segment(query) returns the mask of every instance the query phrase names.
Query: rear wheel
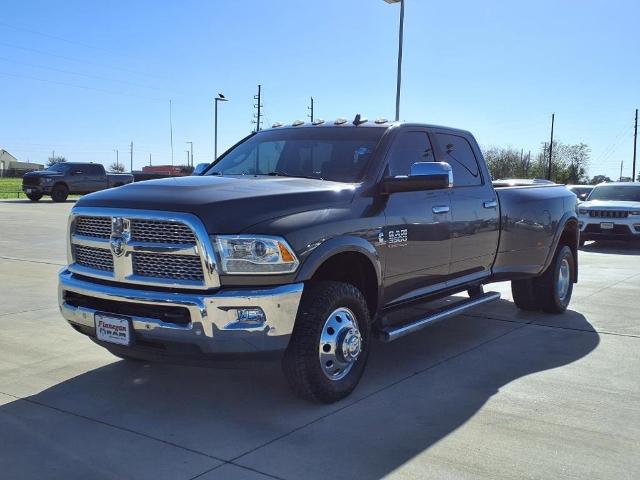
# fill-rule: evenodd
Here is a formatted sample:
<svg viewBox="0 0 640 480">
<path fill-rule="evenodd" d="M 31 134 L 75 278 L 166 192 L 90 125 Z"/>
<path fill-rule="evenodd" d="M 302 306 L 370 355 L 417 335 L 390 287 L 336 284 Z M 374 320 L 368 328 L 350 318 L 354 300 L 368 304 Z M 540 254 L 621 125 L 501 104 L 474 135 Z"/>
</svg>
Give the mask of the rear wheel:
<svg viewBox="0 0 640 480">
<path fill-rule="evenodd" d="M 62 184 L 58 184 L 53 187 L 51 194 L 51 197 L 54 202 L 62 202 L 66 201 L 69 193 L 68 188 Z"/>
<path fill-rule="evenodd" d="M 42 198 L 43 194 L 41 193 L 28 193 L 27 196 L 31 201 L 36 202 L 40 200 Z"/>
<path fill-rule="evenodd" d="M 304 294 L 290 342 L 283 359 L 283 371 L 292 389 L 301 397 L 317 402 L 330 403 L 337 401 L 349 395 L 356 387 L 363 373 L 368 355 L 370 336 L 370 320 L 366 302 L 361 292 L 355 287 L 347 283 L 328 281 L 310 283 Z"/>
<path fill-rule="evenodd" d="M 552 263 L 542 276 L 535 279 L 535 288 L 537 301 L 543 311 L 550 313 L 563 313 L 567 308 L 571 299 L 575 275 L 575 262 L 572 250 L 567 246 L 561 246 L 556 253 Z"/>
</svg>

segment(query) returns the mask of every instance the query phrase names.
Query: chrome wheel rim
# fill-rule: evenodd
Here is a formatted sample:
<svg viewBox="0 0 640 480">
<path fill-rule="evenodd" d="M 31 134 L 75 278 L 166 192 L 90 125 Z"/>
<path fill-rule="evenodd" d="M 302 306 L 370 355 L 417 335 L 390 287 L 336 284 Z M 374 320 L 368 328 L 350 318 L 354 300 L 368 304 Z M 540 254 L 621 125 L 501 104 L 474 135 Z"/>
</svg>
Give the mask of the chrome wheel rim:
<svg viewBox="0 0 640 480">
<path fill-rule="evenodd" d="M 568 293 L 571 280 L 570 276 L 571 276 L 569 261 L 565 258 L 563 258 L 558 272 L 557 291 L 559 299 L 564 302 L 566 298 Z"/>
<path fill-rule="evenodd" d="M 360 355 L 362 350 L 362 337 L 357 324 L 356 318 L 351 310 L 342 307 L 333 311 L 326 319 L 320 336 L 319 349 L 319 361 L 324 375 L 331 380 L 339 380 L 345 377 L 350 371 Z"/>
</svg>

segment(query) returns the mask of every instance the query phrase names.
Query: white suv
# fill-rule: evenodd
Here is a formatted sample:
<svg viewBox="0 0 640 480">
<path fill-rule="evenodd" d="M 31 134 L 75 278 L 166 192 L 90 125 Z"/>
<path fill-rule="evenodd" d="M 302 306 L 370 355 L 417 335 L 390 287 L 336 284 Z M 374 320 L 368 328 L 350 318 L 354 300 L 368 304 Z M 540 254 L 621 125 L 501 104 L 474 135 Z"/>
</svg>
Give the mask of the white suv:
<svg viewBox="0 0 640 480">
<path fill-rule="evenodd" d="M 579 204 L 578 211 L 580 234 L 580 242 L 582 246 L 586 240 L 623 240 L 640 239 L 640 183 L 628 183 L 605 183 L 597 185 L 590 194 L 586 201 Z"/>
</svg>

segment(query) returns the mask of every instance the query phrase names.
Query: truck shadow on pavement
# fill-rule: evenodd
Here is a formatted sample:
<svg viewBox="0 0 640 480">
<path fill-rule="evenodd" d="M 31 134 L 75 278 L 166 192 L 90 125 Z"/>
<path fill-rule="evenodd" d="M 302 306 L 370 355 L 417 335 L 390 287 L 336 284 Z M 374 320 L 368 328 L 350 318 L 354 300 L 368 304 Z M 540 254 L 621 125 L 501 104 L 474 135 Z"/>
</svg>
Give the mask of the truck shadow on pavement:
<svg viewBox="0 0 640 480">
<path fill-rule="evenodd" d="M 584 245 L 580 250 L 587 252 L 607 254 L 626 255 L 640 255 L 640 242 L 636 241 L 596 241 Z"/>
<path fill-rule="evenodd" d="M 291 395 L 276 363 L 257 365 L 242 364 L 236 368 L 201 368 L 119 361 L 84 373 L 29 397 L 29 401 L 149 438 L 284 478 L 327 478 L 327 459 L 331 459 L 331 478 L 378 479 L 413 459 L 466 423 L 498 392 L 516 379 L 571 364 L 591 353 L 599 344 L 599 336 L 584 316 L 574 311 L 566 312 L 568 328 L 556 328 L 534 324 L 546 315 L 518 312 L 510 302 L 500 300 L 498 310 L 514 312 L 512 320 L 493 318 L 488 308 L 479 310 L 472 315 L 454 318 L 390 344 L 374 343 L 364 379 L 352 396 L 334 405 L 313 405 Z M 567 392 L 545 386 L 544 380 L 537 379 L 508 397 L 501 411 L 510 410 L 516 423 L 522 414 L 543 420 L 547 406 L 567 401 Z M 62 454 L 68 435 L 83 435 L 87 450 L 97 446 L 90 430 L 58 434 L 61 426 L 35 423 L 8 434 L 16 435 L 9 450 L 16 449 L 14 468 L 20 468 L 19 452 L 29 448 L 30 436 L 55 440 L 58 462 L 73 461 Z M 0 413 L 14 408 L 15 402 L 0 407 Z M 482 453 L 482 445 L 461 446 Z M 82 467 L 91 477 L 90 462 L 84 462 Z M 154 464 L 148 465 L 149 478 L 154 478 Z M 84 359 L 72 359 L 79 365 Z"/>
</svg>

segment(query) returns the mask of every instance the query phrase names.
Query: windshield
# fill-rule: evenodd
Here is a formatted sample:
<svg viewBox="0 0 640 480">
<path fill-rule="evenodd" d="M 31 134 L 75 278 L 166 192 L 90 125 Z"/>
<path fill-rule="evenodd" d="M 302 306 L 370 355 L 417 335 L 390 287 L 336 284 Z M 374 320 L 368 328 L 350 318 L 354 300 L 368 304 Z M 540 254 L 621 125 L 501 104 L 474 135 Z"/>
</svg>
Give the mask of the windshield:
<svg viewBox="0 0 640 480">
<path fill-rule="evenodd" d="M 312 178 L 353 183 L 361 180 L 367 164 L 386 128 L 325 127 L 303 128 L 297 129 L 270 130 L 256 134 L 225 154 L 214 166 L 207 171 L 205 175 L 268 175 Z"/>
<path fill-rule="evenodd" d="M 57 163 L 55 164 L 50 166 L 45 170 L 59 172 L 64 172 L 68 166 L 63 163 Z"/>
<path fill-rule="evenodd" d="M 625 201 L 640 202 L 640 185 L 634 186 L 628 185 L 630 186 L 599 186 L 594 188 L 594 189 L 588 198 L 589 201 L 596 200 L 610 200 Z"/>
</svg>

